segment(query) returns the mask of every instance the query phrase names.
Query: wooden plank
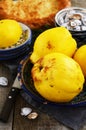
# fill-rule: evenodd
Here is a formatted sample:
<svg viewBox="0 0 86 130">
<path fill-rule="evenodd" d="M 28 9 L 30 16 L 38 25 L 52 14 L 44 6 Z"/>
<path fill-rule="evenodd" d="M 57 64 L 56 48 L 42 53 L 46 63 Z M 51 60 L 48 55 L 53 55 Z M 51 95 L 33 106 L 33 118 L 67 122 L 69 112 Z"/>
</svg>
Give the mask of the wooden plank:
<svg viewBox="0 0 86 130">
<path fill-rule="evenodd" d="M 46 114 L 40 112 L 35 109 L 27 103 L 26 102 L 20 95 L 17 99 L 15 110 L 14 121 L 13 130 L 64 130 L 62 129 L 67 130 L 72 130 L 68 128 L 61 124 L 51 117 Z M 30 120 L 25 117 L 20 115 L 21 109 L 22 108 L 24 107 L 28 107 L 33 108 L 31 109 L 39 114 L 38 118 L 37 118 L 34 120 Z"/>
<path fill-rule="evenodd" d="M 0 130 L 12 130 L 12 126 L 13 118 L 13 112 L 11 112 L 10 119 L 9 117 L 8 123 L 4 123 L 0 122 Z"/>
<path fill-rule="evenodd" d="M 81 7 L 86 8 L 86 0 L 71 0 L 72 4 L 72 6 Z"/>
<path fill-rule="evenodd" d="M 0 85 L 0 113 L 1 111 L 7 96 L 8 92 L 9 91 L 13 81 L 12 78 L 12 76 L 8 68 L 3 66 L 3 64 L 0 64 L 0 76 L 3 76 L 7 77 L 9 82 L 7 87 L 1 87 Z M 12 130 L 13 116 L 13 112 L 11 112 L 11 114 L 7 123 L 4 123 L 0 122 L 0 130 Z"/>
</svg>

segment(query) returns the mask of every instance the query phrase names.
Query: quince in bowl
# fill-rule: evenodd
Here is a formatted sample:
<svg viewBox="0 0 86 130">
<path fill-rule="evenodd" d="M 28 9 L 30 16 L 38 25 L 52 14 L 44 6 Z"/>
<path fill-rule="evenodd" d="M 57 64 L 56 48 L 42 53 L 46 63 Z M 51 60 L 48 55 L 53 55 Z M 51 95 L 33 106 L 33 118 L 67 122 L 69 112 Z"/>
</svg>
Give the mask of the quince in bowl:
<svg viewBox="0 0 86 130">
<path fill-rule="evenodd" d="M 41 95 L 46 99 L 53 102 L 68 102 L 70 101 L 82 91 L 83 87 L 84 80 L 84 76 L 80 67 L 78 63 L 76 62 L 71 58 L 61 53 L 51 53 L 38 60 L 34 65 L 31 71 L 31 73 L 33 80 L 35 88 L 39 93 Z"/>
<path fill-rule="evenodd" d="M 72 57 L 74 54 L 77 48 L 76 42 L 72 37 L 68 30 L 66 28 L 62 27 L 57 27 L 55 28 L 49 29 L 40 34 L 35 41 L 32 54 L 21 62 L 19 68 L 20 83 L 22 88 L 26 91 L 25 92 L 37 101 L 43 103 L 47 102 L 47 104 L 60 105 L 67 105 L 69 106 L 80 105 L 83 104 L 81 103 L 86 101 L 86 96 L 85 98 L 85 96 L 82 95 L 84 94 L 84 85 L 85 79 L 82 71 L 80 66 Z M 83 97 L 84 97 L 85 100 L 83 100 Z"/>
<path fill-rule="evenodd" d="M 15 20 L 7 19 L 2 19 L 4 20 L 0 20 L 0 60 L 8 60 L 13 59 L 20 56 L 25 53 L 29 50 L 29 46 L 31 43 L 31 36 L 32 38 L 31 29 L 29 27 L 22 23 L 20 23 Z"/>
<path fill-rule="evenodd" d="M 85 81 L 84 76 L 80 67 L 78 63 L 71 58 L 63 54 L 59 53 L 52 53 L 47 55 L 43 58 L 39 60 L 33 65 L 31 62 L 29 57 L 27 57 L 21 61 L 21 62 L 18 69 L 19 73 L 19 79 L 22 89 L 30 96 L 36 101 L 45 104 L 45 101 L 48 105 L 59 106 L 81 106 L 86 103 L 86 98 L 84 88 L 85 88 L 84 81 Z"/>
</svg>

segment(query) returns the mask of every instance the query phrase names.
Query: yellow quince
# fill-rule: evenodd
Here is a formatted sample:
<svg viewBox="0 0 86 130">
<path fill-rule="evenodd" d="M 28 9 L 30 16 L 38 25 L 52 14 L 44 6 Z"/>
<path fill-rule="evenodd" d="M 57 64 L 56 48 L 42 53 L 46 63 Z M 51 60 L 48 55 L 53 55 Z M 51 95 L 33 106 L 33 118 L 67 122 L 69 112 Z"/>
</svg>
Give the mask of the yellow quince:
<svg viewBox="0 0 86 130">
<path fill-rule="evenodd" d="M 76 42 L 69 31 L 64 27 L 54 27 L 56 28 L 52 28 L 45 31 L 38 36 L 35 41 L 32 54 L 30 58 L 33 63 L 34 63 L 39 59 L 49 53 L 56 52 L 64 53 L 65 54 L 71 57 L 72 57 L 74 53 L 77 48 L 77 44 Z"/>
</svg>

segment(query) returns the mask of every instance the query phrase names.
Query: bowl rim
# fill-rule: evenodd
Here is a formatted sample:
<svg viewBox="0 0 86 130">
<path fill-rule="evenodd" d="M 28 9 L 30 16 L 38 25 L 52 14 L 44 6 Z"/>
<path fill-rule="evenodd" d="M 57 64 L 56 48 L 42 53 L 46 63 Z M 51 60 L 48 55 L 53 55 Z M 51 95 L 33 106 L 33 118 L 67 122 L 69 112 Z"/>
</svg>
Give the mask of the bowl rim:
<svg viewBox="0 0 86 130">
<path fill-rule="evenodd" d="M 62 26 L 58 23 L 58 18 L 61 16 L 59 15 L 65 12 L 63 11 L 68 11 L 73 9 L 76 10 L 82 10 L 86 12 L 86 9 L 81 7 L 68 7 L 66 8 L 65 8 L 56 13 L 55 17 L 54 18 L 55 22 L 55 26 L 60 26 L 58 27 Z M 86 30 L 80 31 L 73 30 L 69 30 L 69 31 L 78 33 L 85 32 L 86 34 Z"/>
<path fill-rule="evenodd" d="M 27 36 L 29 36 L 25 42 L 21 44 L 20 44 L 17 46 L 12 48 L 2 49 L 0 48 L 1 53 L 2 52 L 11 51 L 17 49 L 18 49 L 24 45 L 28 43 L 29 45 L 32 38 L 32 31 L 30 27 L 25 24 L 21 22 L 18 22 L 24 31 L 25 30 L 27 29 L 29 33 L 29 35 Z"/>
</svg>

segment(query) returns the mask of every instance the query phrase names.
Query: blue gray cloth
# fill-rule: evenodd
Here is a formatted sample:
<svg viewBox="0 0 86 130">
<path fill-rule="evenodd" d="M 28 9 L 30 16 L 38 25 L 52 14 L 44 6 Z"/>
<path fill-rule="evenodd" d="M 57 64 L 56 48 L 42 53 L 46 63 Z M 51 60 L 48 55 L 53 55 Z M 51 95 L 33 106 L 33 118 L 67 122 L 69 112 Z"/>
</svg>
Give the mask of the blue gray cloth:
<svg viewBox="0 0 86 130">
<path fill-rule="evenodd" d="M 42 104 L 38 102 L 31 98 L 31 96 L 30 96 L 22 90 L 21 93 L 22 97 L 31 105 L 40 111 L 49 115 L 56 119 L 56 120 L 60 122 L 66 126 L 74 130 L 79 130 L 84 124 L 85 122 L 86 124 L 86 106 L 78 107 L 59 107 L 51 106 L 46 104 Z"/>
</svg>

